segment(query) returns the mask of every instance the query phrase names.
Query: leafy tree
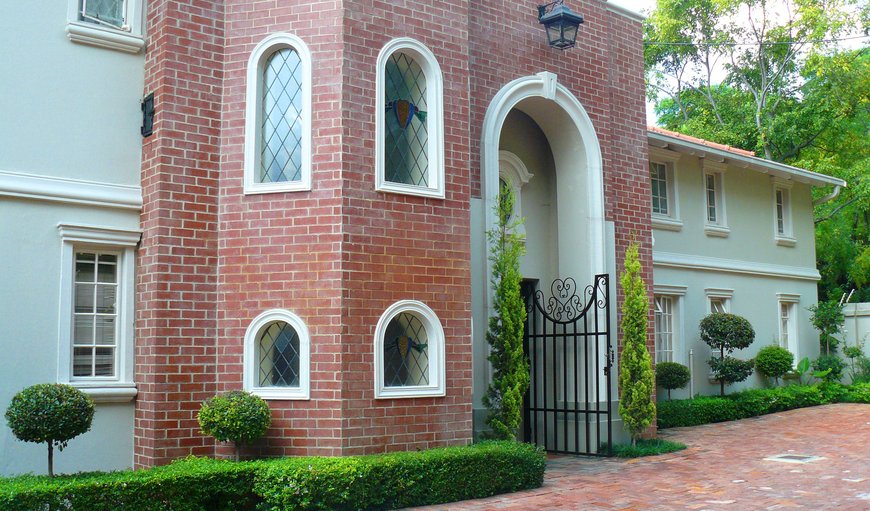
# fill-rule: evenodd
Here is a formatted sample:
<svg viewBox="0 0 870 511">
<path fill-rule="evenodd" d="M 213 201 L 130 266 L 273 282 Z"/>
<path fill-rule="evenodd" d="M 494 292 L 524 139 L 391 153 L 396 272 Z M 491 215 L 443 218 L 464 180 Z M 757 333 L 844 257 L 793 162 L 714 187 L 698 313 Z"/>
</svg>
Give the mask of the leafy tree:
<svg viewBox="0 0 870 511">
<path fill-rule="evenodd" d="M 755 368 L 763 375 L 769 378 L 773 378 L 778 386 L 779 379 L 791 370 L 794 362 L 794 355 L 789 351 L 782 347 L 774 345 L 770 345 L 761 349 L 756 356 L 755 361 Z"/>
<path fill-rule="evenodd" d="M 233 442 L 235 449 L 235 459 L 239 461 L 242 446 L 254 442 L 265 434 L 271 422 L 271 414 L 270 409 L 266 401 L 259 397 L 244 391 L 231 391 L 225 394 L 215 396 L 203 403 L 197 417 L 202 432 L 224 442 L 229 441 Z"/>
<path fill-rule="evenodd" d="M 845 317 L 843 311 L 843 306 L 838 301 L 832 300 L 820 302 L 809 307 L 811 313 L 810 320 L 812 324 L 820 333 L 820 348 L 824 349 L 826 356 L 836 352 L 839 341 L 834 335 L 841 333 L 845 321 Z"/>
<path fill-rule="evenodd" d="M 669 401 L 671 398 L 671 390 L 685 387 L 689 383 L 691 376 L 689 368 L 681 364 L 674 362 L 659 362 L 655 368 L 656 384 L 667 390 Z"/>
<path fill-rule="evenodd" d="M 53 450 L 56 445 L 61 452 L 68 444 L 69 440 L 90 430 L 95 410 L 91 398 L 72 386 L 61 384 L 38 384 L 26 388 L 14 396 L 5 414 L 8 426 L 19 440 L 37 443 L 47 443 L 48 451 L 48 475 L 54 477 L 53 462 Z"/>
<path fill-rule="evenodd" d="M 728 313 L 713 313 L 702 319 L 700 323 L 700 334 L 701 340 L 714 349 L 719 351 L 719 357 L 712 357 L 708 362 L 716 378 L 720 383 L 720 395 L 725 396 L 725 386 L 745 380 L 753 372 L 753 360 L 745 361 L 729 356 L 734 350 L 746 348 L 754 341 L 755 333 L 750 323 L 743 317 Z"/>
<path fill-rule="evenodd" d="M 650 425 L 655 418 L 656 408 L 652 398 L 655 385 L 651 359 L 647 345 L 649 304 L 646 286 L 640 275 L 641 271 L 637 244 L 633 243 L 627 249 L 625 257 L 625 269 L 621 276 L 620 281 L 623 292 L 622 317 L 621 323 L 623 338 L 623 347 L 620 360 L 619 383 L 620 397 L 619 412 L 624 424 L 632 438 L 632 445 L 636 444 L 637 440 Z"/>
<path fill-rule="evenodd" d="M 491 248 L 492 275 L 491 283 L 495 291 L 493 313 L 489 320 L 486 338 L 490 346 L 489 360 L 493 369 L 493 378 L 482 401 L 489 411 L 487 422 L 495 438 L 508 440 L 516 438 L 522 414 L 522 403 L 529 386 L 529 370 L 528 361 L 523 351 L 523 336 L 526 318 L 526 308 L 520 293 L 521 276 L 519 269 L 520 259 L 525 250 L 522 238 L 515 228 L 523 220 L 511 218 L 514 208 L 515 197 L 511 187 L 501 187 L 499 200 L 495 207 L 498 219 L 498 226 L 487 233 Z"/>
</svg>

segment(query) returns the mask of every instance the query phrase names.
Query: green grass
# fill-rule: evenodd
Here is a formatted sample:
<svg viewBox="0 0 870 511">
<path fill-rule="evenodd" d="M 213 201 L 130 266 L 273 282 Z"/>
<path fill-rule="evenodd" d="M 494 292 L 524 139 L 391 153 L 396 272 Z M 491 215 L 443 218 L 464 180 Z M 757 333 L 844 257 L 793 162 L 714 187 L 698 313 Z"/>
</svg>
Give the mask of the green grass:
<svg viewBox="0 0 870 511">
<path fill-rule="evenodd" d="M 623 458 L 633 458 L 658 455 L 687 449 L 685 444 L 659 439 L 641 439 L 633 446 L 630 444 L 613 444 L 613 454 L 618 457 Z"/>
</svg>

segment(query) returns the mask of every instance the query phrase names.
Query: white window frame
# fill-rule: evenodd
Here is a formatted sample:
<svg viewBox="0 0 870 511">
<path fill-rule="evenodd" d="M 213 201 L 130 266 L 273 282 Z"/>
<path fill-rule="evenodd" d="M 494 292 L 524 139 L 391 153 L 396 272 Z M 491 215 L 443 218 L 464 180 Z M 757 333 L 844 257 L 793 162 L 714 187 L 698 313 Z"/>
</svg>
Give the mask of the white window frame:
<svg viewBox="0 0 870 511">
<path fill-rule="evenodd" d="M 103 23 L 88 21 L 82 18 L 81 0 L 67 0 L 68 7 L 66 32 L 69 39 L 74 42 L 130 53 L 138 53 L 145 47 L 145 41 L 143 33 L 144 19 L 144 0 L 124 0 L 125 22 L 122 27 L 116 27 Z"/>
<path fill-rule="evenodd" d="M 304 321 L 297 314 L 285 309 L 271 309 L 263 312 L 252 320 L 245 332 L 243 352 L 243 389 L 264 399 L 271 400 L 310 400 L 310 333 Z M 299 342 L 299 387 L 265 387 L 256 385 L 256 379 L 258 372 L 257 344 L 262 331 L 274 322 L 285 322 L 296 331 Z"/>
<path fill-rule="evenodd" d="M 256 46 L 250 55 L 247 66 L 245 120 L 244 177 L 243 189 L 245 195 L 284 192 L 307 191 L 311 190 L 312 175 L 312 67 L 310 50 L 300 38 L 292 34 L 282 32 L 269 35 Z M 274 53 L 286 47 L 295 50 L 299 56 L 302 75 L 302 118 L 301 159 L 300 180 L 290 181 L 264 183 L 256 181 L 259 174 L 261 134 L 263 73 L 265 64 Z"/>
<path fill-rule="evenodd" d="M 773 228 L 775 243 L 780 246 L 791 247 L 796 246 L 796 241 L 793 230 L 792 213 L 792 205 L 791 194 L 792 182 L 778 178 L 773 178 L 773 193 L 772 197 L 773 207 Z M 779 226 L 779 201 L 776 195 L 781 195 L 783 200 L 782 207 L 782 217 L 783 229 L 780 233 Z"/>
<path fill-rule="evenodd" d="M 522 218 L 522 188 L 535 175 L 530 173 L 525 165 L 519 157 L 513 153 L 505 150 L 499 150 L 499 177 L 505 181 L 511 188 L 514 194 L 515 198 L 514 206 L 512 214 L 514 219 Z M 522 223 L 516 226 L 515 230 L 517 234 L 525 236 L 525 224 Z"/>
<path fill-rule="evenodd" d="M 666 173 L 668 200 L 668 214 L 652 213 L 652 189 L 650 184 L 650 206 L 652 227 L 656 229 L 672 231 L 682 231 L 683 223 L 680 216 L 680 209 L 678 197 L 678 186 L 676 176 L 676 163 L 682 154 L 662 148 L 650 147 L 649 152 L 650 156 L 649 165 L 663 165 L 665 169 Z"/>
<path fill-rule="evenodd" d="M 444 128 L 443 117 L 443 79 L 440 67 L 433 53 L 423 43 L 411 38 L 404 37 L 391 40 L 379 52 L 376 64 L 376 142 L 375 147 L 376 187 L 377 191 L 438 198 L 445 198 Z M 427 187 L 387 181 L 385 176 L 386 156 L 385 151 L 386 111 L 385 88 L 387 59 L 396 52 L 406 53 L 419 64 L 426 79 L 427 107 L 428 162 L 427 177 Z"/>
<path fill-rule="evenodd" d="M 778 336 L 778 345 L 787 349 L 795 356 L 795 360 L 799 360 L 799 334 L 797 317 L 801 295 L 789 293 L 777 293 L 777 312 Z M 782 311 L 784 306 L 788 307 L 789 313 L 787 329 L 787 342 L 783 344 L 783 330 Z"/>
<path fill-rule="evenodd" d="M 731 313 L 732 310 L 731 305 L 734 289 L 716 288 L 706 288 L 705 290 L 707 315 L 714 313 L 713 306 L 714 301 L 720 301 L 722 302 L 725 313 Z M 710 351 L 712 357 L 719 357 L 720 353 L 715 348 L 709 347 Z M 710 381 L 714 381 L 714 375 L 711 367 L 710 369 L 709 376 Z"/>
<path fill-rule="evenodd" d="M 671 300 L 672 313 L 671 338 L 671 361 L 682 363 L 686 355 L 683 351 L 682 343 L 684 338 L 683 318 L 683 298 L 686 296 L 687 286 L 677 285 L 660 285 L 654 285 L 654 299 L 653 306 L 655 312 L 657 304 L 656 301 L 660 298 L 667 298 Z M 655 328 L 654 322 L 655 338 L 655 362 L 659 362 L 659 353 L 658 332 Z"/>
<path fill-rule="evenodd" d="M 134 377 L 135 250 L 141 236 L 141 231 L 120 229 L 111 227 L 69 224 L 59 224 L 57 228 L 61 239 L 60 307 L 59 314 L 57 381 L 75 386 L 99 402 L 126 402 L 132 400 L 137 394 Z M 109 252 L 118 254 L 117 267 L 117 331 L 115 355 L 115 375 L 111 377 L 74 377 L 72 369 L 73 331 L 74 325 L 73 316 L 75 285 L 75 251 Z"/>
<path fill-rule="evenodd" d="M 403 300 L 395 303 L 386 309 L 379 319 L 375 331 L 374 339 L 375 379 L 374 383 L 375 399 L 426 397 L 438 397 L 445 396 L 446 369 L 445 364 L 445 340 L 443 328 L 440 321 L 434 311 L 422 302 L 414 300 Z M 387 327 L 392 320 L 401 313 L 410 313 L 416 316 L 422 323 L 428 336 L 429 384 L 418 386 L 388 387 L 384 386 L 384 338 Z"/>
<path fill-rule="evenodd" d="M 654 323 L 655 337 L 655 363 L 675 361 L 676 327 L 675 300 L 673 296 L 656 294 L 654 297 L 654 313 L 655 319 Z M 667 317 L 668 321 L 669 329 L 663 332 L 659 328 L 659 317 L 663 318 Z M 659 342 L 665 335 L 669 336 L 669 341 L 666 346 Z"/>
<path fill-rule="evenodd" d="M 704 231 L 707 236 L 716 237 L 728 237 L 730 230 L 728 226 L 727 219 L 725 184 L 724 176 L 726 167 L 724 163 L 702 160 L 703 171 L 702 173 L 703 207 Z M 715 202 L 714 207 L 716 217 L 715 221 L 709 221 L 709 204 L 708 189 L 707 185 L 709 176 L 713 178 L 714 188 L 714 198 Z"/>
</svg>

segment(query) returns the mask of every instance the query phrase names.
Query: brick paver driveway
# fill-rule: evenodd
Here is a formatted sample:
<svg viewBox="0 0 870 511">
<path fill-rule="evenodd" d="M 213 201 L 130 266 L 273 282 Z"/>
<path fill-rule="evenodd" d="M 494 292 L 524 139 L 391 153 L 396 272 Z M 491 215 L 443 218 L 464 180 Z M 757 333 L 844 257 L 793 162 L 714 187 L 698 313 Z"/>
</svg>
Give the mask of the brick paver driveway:
<svg viewBox="0 0 870 511">
<path fill-rule="evenodd" d="M 662 431 L 660 436 L 687 444 L 688 449 L 677 453 L 625 461 L 610 459 L 604 460 L 575 457 L 553 457 L 548 464 L 544 486 L 540 489 L 485 499 L 416 509 L 429 511 L 530 510 L 778 510 L 803 509 L 870 510 L 870 405 L 837 404 L 775 414 L 733 422 Z M 800 463 L 765 460 L 783 454 L 816 456 L 824 459 Z"/>
</svg>

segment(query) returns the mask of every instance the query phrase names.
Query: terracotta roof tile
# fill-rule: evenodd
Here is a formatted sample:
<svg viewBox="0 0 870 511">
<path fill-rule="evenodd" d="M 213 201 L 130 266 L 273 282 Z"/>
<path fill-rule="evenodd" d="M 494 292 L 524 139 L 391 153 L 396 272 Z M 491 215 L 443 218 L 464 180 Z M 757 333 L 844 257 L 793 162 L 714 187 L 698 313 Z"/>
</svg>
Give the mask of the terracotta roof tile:
<svg viewBox="0 0 870 511">
<path fill-rule="evenodd" d="M 665 135 L 703 145 L 708 147 L 725 151 L 744 156 L 756 156 L 754 152 L 741 149 L 726 145 L 679 133 L 654 126 L 648 126 L 649 131 Z"/>
</svg>

